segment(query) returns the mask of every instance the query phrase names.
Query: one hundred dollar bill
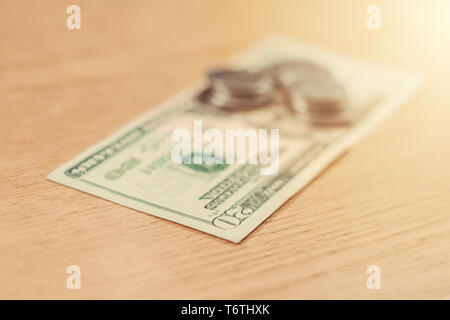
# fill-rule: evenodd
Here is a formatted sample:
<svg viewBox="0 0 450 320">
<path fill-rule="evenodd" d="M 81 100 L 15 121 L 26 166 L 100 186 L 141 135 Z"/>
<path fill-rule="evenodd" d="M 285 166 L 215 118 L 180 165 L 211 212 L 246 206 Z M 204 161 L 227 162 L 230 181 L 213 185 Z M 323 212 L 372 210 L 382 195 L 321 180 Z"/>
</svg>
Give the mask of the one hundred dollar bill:
<svg viewBox="0 0 450 320">
<path fill-rule="evenodd" d="M 327 68 L 344 87 L 357 116 L 355 121 L 347 125 L 334 127 L 315 127 L 295 118 L 280 98 L 275 100 L 269 105 L 252 110 L 228 112 L 206 108 L 197 98 L 205 87 L 205 83 L 200 82 L 161 105 L 152 109 L 49 174 L 48 179 L 134 209 L 178 223 L 236 243 L 243 239 L 291 197 L 304 187 L 337 157 L 350 147 L 406 101 L 418 86 L 420 80 L 411 74 L 366 63 L 321 49 L 298 43 L 288 38 L 271 36 L 260 41 L 230 61 L 229 65 L 241 68 L 260 69 L 280 61 L 299 59 L 311 61 Z M 192 131 L 194 122 L 201 119 L 204 129 L 254 128 L 279 129 L 279 166 L 277 172 L 271 175 L 262 175 L 258 164 L 211 164 L 175 163 L 170 156 L 175 143 L 171 138 L 173 131 L 180 127 Z"/>
</svg>

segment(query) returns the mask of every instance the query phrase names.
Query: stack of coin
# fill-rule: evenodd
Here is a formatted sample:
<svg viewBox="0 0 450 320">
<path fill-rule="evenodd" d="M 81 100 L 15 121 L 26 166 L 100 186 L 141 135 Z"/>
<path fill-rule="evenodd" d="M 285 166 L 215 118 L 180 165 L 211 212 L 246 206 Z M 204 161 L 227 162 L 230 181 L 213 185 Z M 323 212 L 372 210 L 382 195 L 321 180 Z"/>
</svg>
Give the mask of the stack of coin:
<svg viewBox="0 0 450 320">
<path fill-rule="evenodd" d="M 283 88 L 288 86 L 295 81 L 296 83 L 305 82 L 316 81 L 321 79 L 330 77 L 330 73 L 325 69 L 311 62 L 305 61 L 290 60 L 274 64 L 268 68 L 278 86 Z"/>
<path fill-rule="evenodd" d="M 277 83 L 285 93 L 289 103 L 296 116 L 315 125 L 338 125 L 345 124 L 351 121 L 352 116 L 345 90 L 332 77 L 328 71 L 310 62 L 296 61 L 291 61 L 278 64 L 271 67 L 272 74 Z"/>
<path fill-rule="evenodd" d="M 227 110 L 234 110 L 251 109 L 266 104 L 271 100 L 274 93 L 274 86 L 273 81 L 270 75 L 264 72 L 227 69 L 217 69 L 209 72 L 208 75 L 210 82 L 210 87 L 199 96 L 203 101 L 213 108 Z"/>
<path fill-rule="evenodd" d="M 338 83 L 331 79 L 323 79 L 320 81 L 315 81 L 303 83 L 292 82 L 287 89 L 289 102 L 293 110 L 297 116 L 314 124 L 323 125 L 336 125 L 345 124 L 351 121 L 351 111 L 348 106 L 348 101 L 344 90 Z"/>
</svg>

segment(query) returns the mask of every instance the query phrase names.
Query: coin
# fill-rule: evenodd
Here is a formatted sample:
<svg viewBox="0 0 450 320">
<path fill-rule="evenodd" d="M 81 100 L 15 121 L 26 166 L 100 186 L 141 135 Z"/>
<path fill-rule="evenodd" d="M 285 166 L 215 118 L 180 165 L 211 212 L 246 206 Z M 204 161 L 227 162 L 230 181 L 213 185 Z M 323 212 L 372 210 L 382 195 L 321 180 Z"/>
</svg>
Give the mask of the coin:
<svg viewBox="0 0 450 320">
<path fill-rule="evenodd" d="M 291 60 L 273 64 L 270 68 L 270 71 L 277 84 L 282 87 L 288 86 L 289 84 L 294 83 L 307 82 L 330 77 L 330 73 L 322 67 L 314 63 L 307 61 L 295 60 Z"/>
<path fill-rule="evenodd" d="M 296 113 L 296 116 L 300 119 L 304 120 L 314 125 L 326 126 L 335 125 L 345 125 L 351 123 L 353 118 L 350 111 L 346 109 L 346 110 L 332 114 L 333 115 L 315 112 Z"/>
<path fill-rule="evenodd" d="M 259 71 L 254 71 L 226 68 L 217 68 L 207 72 L 210 84 L 208 88 L 201 93 L 199 97 L 200 101 L 212 110 L 229 112 L 253 109 L 268 104 L 271 100 L 278 87 L 285 95 L 291 110 L 296 117 L 315 125 L 339 125 L 351 122 L 352 114 L 345 90 L 332 76 L 326 69 L 314 63 L 306 61 L 292 61 L 279 62 Z"/>
<path fill-rule="evenodd" d="M 286 89 L 294 108 L 297 100 L 301 100 L 300 105 L 303 105 L 303 100 L 307 102 L 308 107 L 316 111 L 327 112 L 339 110 L 343 109 L 347 104 L 347 97 L 343 87 L 336 82 L 330 79 L 323 79 L 320 81 L 316 81 L 290 84 Z"/>
<path fill-rule="evenodd" d="M 317 79 L 313 81 L 292 82 L 285 88 L 285 92 L 292 110 L 297 117 L 316 125 L 339 125 L 351 122 L 352 114 L 344 88 L 330 77 Z"/>
<path fill-rule="evenodd" d="M 267 94 L 251 96 L 242 97 L 229 95 L 229 94 L 218 91 L 211 87 L 201 93 L 199 97 L 202 102 L 212 109 L 220 109 L 230 111 L 246 110 L 261 106 L 267 104 L 272 98 L 272 94 Z"/>
<path fill-rule="evenodd" d="M 249 96 L 270 93 L 273 89 L 273 82 L 271 77 L 263 72 L 229 69 L 216 69 L 210 71 L 208 74 L 212 87 L 217 91 L 227 92 L 233 95 L 238 95 Z"/>
<path fill-rule="evenodd" d="M 274 93 L 274 87 L 272 79 L 269 75 L 263 72 L 229 69 L 224 68 L 220 69 L 215 69 L 209 72 L 208 76 L 210 80 L 210 87 L 199 96 L 200 100 L 212 108 L 228 110 L 228 111 L 237 110 L 245 110 L 250 109 L 267 104 L 271 100 Z"/>
</svg>

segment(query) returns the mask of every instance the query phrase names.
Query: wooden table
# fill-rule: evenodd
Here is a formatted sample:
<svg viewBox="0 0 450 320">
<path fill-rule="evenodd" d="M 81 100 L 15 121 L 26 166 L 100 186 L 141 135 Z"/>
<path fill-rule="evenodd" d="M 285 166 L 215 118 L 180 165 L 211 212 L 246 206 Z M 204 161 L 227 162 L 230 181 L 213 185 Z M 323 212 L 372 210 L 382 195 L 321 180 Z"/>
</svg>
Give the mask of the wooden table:
<svg viewBox="0 0 450 320">
<path fill-rule="evenodd" d="M 450 1 L 255 1 L 65 1 L 6 1 L 0 3 L 0 133 L 2 145 L 0 152 L 0 298 L 264 298 L 369 298 L 450 298 Z M 285 33 L 304 41 L 362 58 L 417 72 L 424 77 L 424 88 L 390 119 L 337 161 L 238 245 L 205 234 L 95 197 L 45 180 L 49 172 L 115 130 L 121 125 L 161 102 L 201 77 L 206 68 L 224 61 L 262 36 L 271 32 Z M 375 3 L 383 9 L 381 30 L 367 30 L 365 8 Z M 81 30 L 67 30 L 66 25 L 66 6 L 77 3 L 81 9 Z M 382 290 L 368 290 L 366 268 L 374 263 L 382 269 Z M 81 266 L 82 290 L 67 290 L 67 265 Z"/>
</svg>

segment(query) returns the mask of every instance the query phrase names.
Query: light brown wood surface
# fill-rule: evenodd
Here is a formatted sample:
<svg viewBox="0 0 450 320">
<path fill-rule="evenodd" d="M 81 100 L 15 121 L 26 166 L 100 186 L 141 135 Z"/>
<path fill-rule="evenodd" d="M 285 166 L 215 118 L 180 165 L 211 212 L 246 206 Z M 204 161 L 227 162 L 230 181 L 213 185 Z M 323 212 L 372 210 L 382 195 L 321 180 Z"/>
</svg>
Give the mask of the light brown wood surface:
<svg viewBox="0 0 450 320">
<path fill-rule="evenodd" d="M 5 0 L 0 3 L 0 298 L 186 298 L 281 298 L 290 299 L 313 298 L 396 298 L 450 298 L 450 1 L 246 1 L 27 1 Z M 207 68 L 224 61 L 262 36 L 272 32 L 287 34 L 303 41 L 361 58 L 416 72 L 423 76 L 425 86 L 401 110 L 332 165 L 238 245 L 205 234 L 45 180 L 49 172 L 117 129 L 121 125 L 168 98 L 201 77 Z M 382 29 L 373 31 L 366 29 L 366 7 L 377 3 L 382 9 Z M 66 29 L 66 6 L 77 3 L 81 8 L 82 30 Z M 366 268 L 374 263 L 382 269 L 382 290 L 368 290 Z M 68 290 L 66 268 L 73 264 L 81 266 L 82 290 Z"/>
</svg>

